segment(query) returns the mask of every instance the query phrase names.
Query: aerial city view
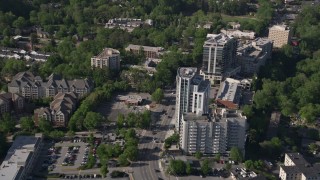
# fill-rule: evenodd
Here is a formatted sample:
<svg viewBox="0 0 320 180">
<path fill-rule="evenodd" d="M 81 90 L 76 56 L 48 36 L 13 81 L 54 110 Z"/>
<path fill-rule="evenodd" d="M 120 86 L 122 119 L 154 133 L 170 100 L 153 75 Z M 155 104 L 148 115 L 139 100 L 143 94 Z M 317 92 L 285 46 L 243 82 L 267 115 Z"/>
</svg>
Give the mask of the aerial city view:
<svg viewBox="0 0 320 180">
<path fill-rule="evenodd" d="M 320 0 L 0 0 L 0 180 L 116 179 L 121 180 L 191 180 L 210 179 L 247 180 L 251 179 L 272 180 L 320 180 Z"/>
</svg>

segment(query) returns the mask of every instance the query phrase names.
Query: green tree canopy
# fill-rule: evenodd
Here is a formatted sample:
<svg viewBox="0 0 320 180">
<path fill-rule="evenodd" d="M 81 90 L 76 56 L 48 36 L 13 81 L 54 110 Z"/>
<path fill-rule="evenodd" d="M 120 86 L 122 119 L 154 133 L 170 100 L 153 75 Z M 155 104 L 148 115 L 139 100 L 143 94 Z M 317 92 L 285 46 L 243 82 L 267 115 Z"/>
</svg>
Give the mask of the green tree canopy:
<svg viewBox="0 0 320 180">
<path fill-rule="evenodd" d="M 205 159 L 202 163 L 201 169 L 202 175 L 206 176 L 207 174 L 208 176 L 208 172 L 209 173 L 211 168 L 210 168 L 209 164 L 209 160 L 207 159 Z"/>
<path fill-rule="evenodd" d="M 184 161 L 180 160 L 170 160 L 168 171 L 169 174 L 178 175 L 178 176 L 185 175 L 186 173 L 186 165 Z"/>
<path fill-rule="evenodd" d="M 11 114 L 5 113 L 4 113 L 0 119 L 0 130 L 1 132 L 6 134 L 10 132 L 14 132 L 13 131 L 15 127 L 15 120 L 9 115 Z"/>
<path fill-rule="evenodd" d="M 103 118 L 100 114 L 101 113 L 92 112 L 88 112 L 86 115 L 86 116 L 83 123 L 84 127 L 87 128 L 87 129 L 92 131 L 94 129 L 101 123 Z"/>
<path fill-rule="evenodd" d="M 152 100 L 158 103 L 162 103 L 161 102 L 164 97 L 164 93 L 162 89 L 158 88 L 157 88 L 153 94 L 152 92 Z"/>
<path fill-rule="evenodd" d="M 201 159 L 203 155 L 200 151 L 196 151 L 195 156 L 196 158 L 200 160 Z"/>
<path fill-rule="evenodd" d="M 230 158 L 235 161 L 240 162 L 244 161 L 243 160 L 243 155 L 240 149 L 236 147 L 232 147 L 230 151 Z"/>
<path fill-rule="evenodd" d="M 21 127 L 24 131 L 28 131 L 31 132 L 34 128 L 34 122 L 32 118 L 30 117 L 21 117 L 20 119 L 20 123 Z"/>
<path fill-rule="evenodd" d="M 46 133 L 50 133 L 50 130 L 51 132 L 53 128 L 50 122 L 47 120 L 43 118 L 40 118 L 39 122 L 38 123 L 39 128 L 42 132 Z"/>
<path fill-rule="evenodd" d="M 107 165 L 102 165 L 100 169 L 100 174 L 101 172 L 102 177 L 106 177 L 107 173 L 109 172 L 108 169 Z"/>
</svg>

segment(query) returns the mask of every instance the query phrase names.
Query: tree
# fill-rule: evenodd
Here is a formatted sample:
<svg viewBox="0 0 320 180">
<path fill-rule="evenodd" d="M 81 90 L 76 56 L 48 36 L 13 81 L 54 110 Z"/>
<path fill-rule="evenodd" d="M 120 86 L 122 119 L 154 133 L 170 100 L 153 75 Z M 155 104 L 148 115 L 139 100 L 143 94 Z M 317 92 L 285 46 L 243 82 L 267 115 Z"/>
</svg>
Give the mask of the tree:
<svg viewBox="0 0 320 180">
<path fill-rule="evenodd" d="M 309 147 L 309 152 L 312 153 L 317 152 L 319 149 L 318 145 L 314 143 L 310 143 L 312 144 L 309 144 L 308 149 Z"/>
<path fill-rule="evenodd" d="M 38 125 L 40 130 L 45 133 L 48 133 L 53 129 L 51 123 L 47 120 L 43 118 L 40 118 Z"/>
<path fill-rule="evenodd" d="M 217 153 L 214 158 L 214 160 L 218 162 L 218 160 L 219 162 L 221 157 L 220 153 Z"/>
<path fill-rule="evenodd" d="M 84 124 L 83 122 L 84 127 L 91 131 L 95 128 L 101 123 L 103 118 L 102 117 L 100 114 L 101 113 L 92 112 L 88 112 L 86 115 L 85 119 L 84 120 Z"/>
<path fill-rule="evenodd" d="M 114 155 L 115 157 L 119 157 L 122 153 L 122 151 L 123 153 L 122 148 L 119 143 L 116 143 L 115 147 L 114 145 Z"/>
<path fill-rule="evenodd" d="M 209 162 L 209 160 L 207 159 L 205 159 L 202 164 L 201 169 L 202 175 L 207 176 L 210 171 Z"/>
<path fill-rule="evenodd" d="M 282 143 L 280 139 L 277 137 L 272 138 L 270 141 L 264 141 L 260 143 L 260 146 L 263 154 L 271 158 L 274 158 L 279 156 L 281 152 L 282 147 Z"/>
<path fill-rule="evenodd" d="M 169 164 L 168 172 L 171 174 L 180 176 L 181 175 L 185 175 L 186 173 L 186 165 L 184 161 L 180 160 L 171 160 Z"/>
<path fill-rule="evenodd" d="M 55 130 L 53 131 L 51 131 L 49 135 L 51 138 L 55 139 L 59 139 L 64 137 L 65 135 L 63 131 Z"/>
<path fill-rule="evenodd" d="M 32 118 L 30 117 L 21 117 L 20 120 L 20 124 L 21 128 L 25 131 L 27 131 L 31 132 L 33 130 L 34 126 L 34 122 Z"/>
<path fill-rule="evenodd" d="M 135 146 L 130 146 L 126 147 L 126 148 L 123 153 L 127 158 L 128 159 L 132 161 L 136 160 L 136 159 L 138 155 L 138 148 Z"/>
<path fill-rule="evenodd" d="M 188 175 L 192 174 L 193 170 L 193 169 L 190 163 L 187 162 L 186 165 L 186 174 Z"/>
<path fill-rule="evenodd" d="M 38 43 L 39 40 L 38 39 L 37 34 L 33 33 L 31 33 L 30 37 L 30 41 L 33 47 L 34 44 Z"/>
<path fill-rule="evenodd" d="M 196 151 L 195 156 L 199 161 L 201 159 L 203 154 L 199 151 Z"/>
<path fill-rule="evenodd" d="M 244 165 L 245 163 L 245 168 L 251 170 L 254 168 L 254 162 L 252 160 L 249 160 L 245 161 Z"/>
<path fill-rule="evenodd" d="M 134 129 L 132 128 L 131 128 L 127 130 L 125 134 L 125 140 L 127 141 L 131 138 L 136 138 L 136 133 Z"/>
<path fill-rule="evenodd" d="M 109 172 L 108 169 L 107 165 L 102 165 L 100 169 L 100 172 L 104 179 L 104 176 L 105 178 L 108 172 Z"/>
<path fill-rule="evenodd" d="M 19 29 L 20 29 L 26 26 L 27 24 L 26 20 L 24 20 L 26 19 L 22 17 L 18 17 L 18 19 L 17 19 L 13 22 L 13 26 Z"/>
<path fill-rule="evenodd" d="M 124 153 L 120 155 L 118 159 L 118 161 L 121 166 L 125 166 L 129 165 L 129 161 L 128 161 L 126 156 Z"/>
<path fill-rule="evenodd" d="M 153 101 L 158 102 L 156 103 L 160 103 L 164 97 L 164 93 L 162 89 L 158 88 L 157 88 L 153 94 L 152 92 L 152 97 L 151 97 Z"/>
<path fill-rule="evenodd" d="M 124 115 L 122 114 L 118 114 L 117 119 L 117 127 L 120 129 L 126 125 L 126 120 Z"/>
<path fill-rule="evenodd" d="M 232 167 L 232 164 L 228 163 L 227 162 L 225 166 L 226 170 L 230 171 Z"/>
<path fill-rule="evenodd" d="M 243 156 L 241 150 L 237 147 L 232 147 L 230 151 L 230 158 L 235 161 L 240 162 L 244 161 L 243 160 Z"/>
<path fill-rule="evenodd" d="M 15 127 L 15 122 L 13 118 L 7 113 L 3 114 L 0 120 L 0 131 L 6 134 L 13 131 Z"/>
</svg>

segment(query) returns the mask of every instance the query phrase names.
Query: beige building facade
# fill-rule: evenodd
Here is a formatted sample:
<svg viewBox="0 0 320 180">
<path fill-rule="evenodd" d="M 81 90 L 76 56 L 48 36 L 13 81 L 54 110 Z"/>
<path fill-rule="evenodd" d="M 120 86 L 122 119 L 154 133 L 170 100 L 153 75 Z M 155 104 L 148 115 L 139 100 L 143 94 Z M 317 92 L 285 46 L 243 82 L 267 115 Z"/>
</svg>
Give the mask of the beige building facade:
<svg viewBox="0 0 320 180">
<path fill-rule="evenodd" d="M 120 70 L 120 53 L 118 50 L 110 48 L 105 48 L 100 54 L 91 58 L 91 67 L 96 68 L 102 68 L 106 67 L 113 70 Z"/>
<path fill-rule="evenodd" d="M 273 41 L 273 47 L 280 48 L 285 45 L 289 43 L 292 37 L 292 32 L 289 27 L 288 27 L 285 25 L 275 25 L 269 28 L 269 32 L 268 39 L 272 41 Z"/>
</svg>

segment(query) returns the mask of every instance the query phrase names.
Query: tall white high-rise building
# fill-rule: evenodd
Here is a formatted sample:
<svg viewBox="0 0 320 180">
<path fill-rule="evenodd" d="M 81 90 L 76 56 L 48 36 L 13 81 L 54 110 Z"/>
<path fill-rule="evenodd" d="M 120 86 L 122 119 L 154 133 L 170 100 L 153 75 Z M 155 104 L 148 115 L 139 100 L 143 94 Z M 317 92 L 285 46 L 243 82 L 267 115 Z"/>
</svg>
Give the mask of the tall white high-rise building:
<svg viewBox="0 0 320 180">
<path fill-rule="evenodd" d="M 246 117 L 241 115 L 241 112 L 234 110 L 219 109 L 220 113 L 213 117 L 206 116 L 204 115 L 200 116 L 193 113 L 184 113 L 182 116 L 182 129 L 180 135 L 180 147 L 184 152 L 188 154 L 192 154 L 198 151 L 202 152 L 204 154 L 215 154 L 219 153 L 224 154 L 228 152 L 232 147 L 238 147 L 245 154 L 245 148 L 246 134 L 247 124 Z"/>
<path fill-rule="evenodd" d="M 213 132 L 215 135 L 213 139 L 214 149 L 214 153 L 225 153 L 233 147 L 238 147 L 243 153 L 244 154 L 245 153 L 246 131 L 248 127 L 247 120 L 246 116 L 243 116 L 241 111 L 236 110 L 224 109 L 218 109 L 219 113 L 216 114 L 214 119 L 215 123 L 214 124 L 214 128 Z"/>
<path fill-rule="evenodd" d="M 176 131 L 180 133 L 182 123 L 181 118 L 182 114 L 190 112 L 197 114 L 197 115 L 208 114 L 209 106 L 208 108 L 209 103 L 209 99 L 210 83 L 208 80 L 203 80 L 203 76 L 197 75 L 197 68 L 193 67 L 182 67 L 178 69 L 176 80 L 176 86 L 177 84 L 176 91 Z"/>
<path fill-rule="evenodd" d="M 186 113 L 182 115 L 182 130 L 180 136 L 181 136 L 180 143 L 180 147 L 183 151 L 187 153 L 192 154 L 198 151 L 199 151 L 205 154 L 212 153 L 213 151 L 213 141 L 212 139 L 214 134 L 212 133 L 213 127 L 213 123 L 206 114 L 201 116 L 193 113 Z"/>
<path fill-rule="evenodd" d="M 222 33 L 219 34 L 208 34 L 205 42 L 203 46 L 203 58 L 202 67 L 200 73 L 206 79 L 210 80 L 211 84 L 219 84 L 225 77 L 229 77 L 239 72 L 241 67 L 237 67 L 236 59 L 237 45 L 237 40 L 231 36 L 226 35 Z"/>
</svg>

